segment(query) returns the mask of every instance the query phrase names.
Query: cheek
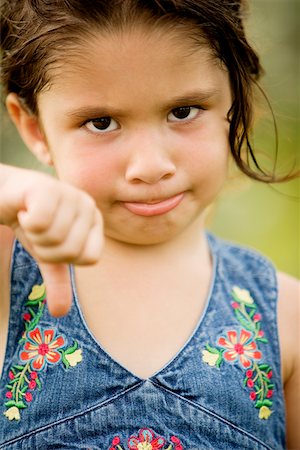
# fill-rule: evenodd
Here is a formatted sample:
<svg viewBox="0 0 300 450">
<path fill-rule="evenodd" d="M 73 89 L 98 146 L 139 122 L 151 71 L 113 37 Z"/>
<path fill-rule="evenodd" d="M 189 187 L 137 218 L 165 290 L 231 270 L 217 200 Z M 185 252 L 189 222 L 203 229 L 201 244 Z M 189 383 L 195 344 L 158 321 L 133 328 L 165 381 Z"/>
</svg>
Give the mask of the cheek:
<svg viewBox="0 0 300 450">
<path fill-rule="evenodd" d="M 101 151 L 97 152 L 93 151 L 81 152 L 75 150 L 70 157 L 58 158 L 55 162 L 55 168 L 60 179 L 69 183 L 89 193 L 96 201 L 107 194 L 112 188 L 117 177 L 118 169 L 115 158 L 106 154 L 105 156 Z"/>
</svg>

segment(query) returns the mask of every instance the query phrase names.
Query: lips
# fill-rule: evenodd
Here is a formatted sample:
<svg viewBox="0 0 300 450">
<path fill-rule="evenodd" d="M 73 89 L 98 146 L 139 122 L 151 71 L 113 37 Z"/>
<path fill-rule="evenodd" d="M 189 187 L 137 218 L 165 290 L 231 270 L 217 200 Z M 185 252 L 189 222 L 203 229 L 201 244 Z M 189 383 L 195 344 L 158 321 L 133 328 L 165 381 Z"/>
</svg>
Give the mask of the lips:
<svg viewBox="0 0 300 450">
<path fill-rule="evenodd" d="M 132 213 L 141 216 L 154 216 L 164 214 L 176 208 L 181 202 L 184 196 L 184 193 L 181 193 L 174 196 L 164 199 L 156 201 L 146 202 L 123 202 L 123 206 Z"/>
</svg>

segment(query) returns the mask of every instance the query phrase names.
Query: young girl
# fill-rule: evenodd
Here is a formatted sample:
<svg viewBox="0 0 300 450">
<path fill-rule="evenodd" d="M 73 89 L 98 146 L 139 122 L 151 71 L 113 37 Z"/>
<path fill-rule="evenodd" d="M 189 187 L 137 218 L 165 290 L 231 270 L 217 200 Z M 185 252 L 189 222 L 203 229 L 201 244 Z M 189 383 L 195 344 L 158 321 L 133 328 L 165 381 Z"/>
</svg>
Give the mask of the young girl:
<svg viewBox="0 0 300 450">
<path fill-rule="evenodd" d="M 286 444 L 285 409 L 287 413 L 287 436 L 289 448 L 300 448 L 299 417 L 299 372 L 297 282 L 289 276 L 276 273 L 270 262 L 256 252 L 222 241 L 205 231 L 205 213 L 223 186 L 231 158 L 249 176 L 266 182 L 275 180 L 259 169 L 249 141 L 254 86 L 261 72 L 259 60 L 245 38 L 242 21 L 243 2 L 227 0 L 60 0 L 4 0 L 1 14 L 2 52 L 2 82 L 7 94 L 6 107 L 26 145 L 40 161 L 55 168 L 59 180 L 29 170 L 0 166 L 1 280 L 1 346 L 3 365 L 1 384 L 0 449 L 31 449 L 175 450 L 188 449 L 284 449 Z"/>
</svg>

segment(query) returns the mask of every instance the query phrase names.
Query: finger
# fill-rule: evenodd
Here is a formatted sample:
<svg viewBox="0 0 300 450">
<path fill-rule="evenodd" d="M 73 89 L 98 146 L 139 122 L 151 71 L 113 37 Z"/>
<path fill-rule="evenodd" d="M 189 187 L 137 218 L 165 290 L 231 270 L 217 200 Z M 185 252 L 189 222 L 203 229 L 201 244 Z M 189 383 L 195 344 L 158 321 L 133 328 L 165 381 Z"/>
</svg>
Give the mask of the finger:
<svg viewBox="0 0 300 450">
<path fill-rule="evenodd" d="M 77 264 L 81 265 L 90 264 L 94 264 L 99 260 L 103 242 L 102 217 L 98 210 L 95 210 L 94 216 L 92 224 L 87 224 L 86 221 L 79 218 L 70 229 L 69 235 L 67 237 L 61 244 L 57 245 L 48 246 L 32 244 L 33 249 L 39 260 L 43 262 L 54 263 L 60 263 L 60 262 Z"/>
<path fill-rule="evenodd" d="M 60 195 L 55 191 L 52 192 L 52 195 L 47 197 L 47 201 L 45 201 L 45 193 L 42 189 L 41 191 L 36 191 L 28 197 L 26 202 L 25 209 L 18 211 L 18 220 L 21 226 L 25 230 L 30 231 L 36 233 L 40 233 L 46 231 L 50 226 L 62 200 Z"/>
<path fill-rule="evenodd" d="M 46 287 L 46 291 L 47 303 L 50 314 L 56 317 L 60 317 L 66 315 L 70 310 L 72 302 L 72 290 L 69 269 L 68 265 L 64 264 L 57 264 L 39 263 L 39 267 Z"/>
<path fill-rule="evenodd" d="M 92 227 L 95 222 L 95 213 L 96 209 L 92 200 L 88 197 L 83 195 L 78 198 L 74 198 L 71 202 L 68 198 L 61 202 L 57 211 L 56 212 L 48 229 L 38 233 L 25 230 L 26 236 L 32 243 L 34 246 L 49 247 L 61 246 L 64 244 L 67 249 L 70 242 L 75 251 L 74 244 L 79 251 L 83 245 L 90 228 Z"/>
<path fill-rule="evenodd" d="M 104 242 L 103 235 L 103 221 L 102 216 L 97 209 L 95 219 L 95 223 L 90 232 L 86 240 L 80 256 L 76 262 L 76 264 L 86 264 L 86 261 L 89 261 L 91 263 L 96 263 L 100 258 Z"/>
</svg>

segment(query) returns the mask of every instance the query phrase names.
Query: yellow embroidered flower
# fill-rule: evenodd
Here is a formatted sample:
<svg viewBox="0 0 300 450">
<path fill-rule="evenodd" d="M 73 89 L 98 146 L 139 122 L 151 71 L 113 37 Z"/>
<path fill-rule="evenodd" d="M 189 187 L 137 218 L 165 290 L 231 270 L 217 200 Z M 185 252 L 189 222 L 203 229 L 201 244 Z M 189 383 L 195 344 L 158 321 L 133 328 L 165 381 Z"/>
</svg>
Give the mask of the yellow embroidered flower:
<svg viewBox="0 0 300 450">
<path fill-rule="evenodd" d="M 45 285 L 43 284 L 39 285 L 34 285 L 30 294 L 28 298 L 30 300 L 36 300 L 42 298 L 45 293 Z"/>
<path fill-rule="evenodd" d="M 272 411 L 266 406 L 262 406 L 260 409 L 259 414 L 259 418 L 262 419 L 268 419 L 272 413 Z"/>
<path fill-rule="evenodd" d="M 254 301 L 250 294 L 248 290 L 239 288 L 238 286 L 234 286 L 233 289 L 233 293 L 234 295 L 236 300 L 246 304 L 248 305 L 252 305 L 254 302 Z"/>
<path fill-rule="evenodd" d="M 146 442 L 142 442 L 137 445 L 138 450 L 153 450 L 153 447 L 151 443 Z"/>
<path fill-rule="evenodd" d="M 82 349 L 79 349 L 74 352 L 70 354 L 65 354 L 65 357 L 69 364 L 73 367 L 77 365 L 77 363 L 81 362 L 82 360 Z"/>
<path fill-rule="evenodd" d="M 20 420 L 20 414 L 19 409 L 15 406 L 11 407 L 3 414 L 10 420 Z"/>
<path fill-rule="evenodd" d="M 202 360 L 205 362 L 210 366 L 215 366 L 217 361 L 219 357 L 219 353 L 212 353 L 206 350 L 202 350 Z"/>
</svg>

